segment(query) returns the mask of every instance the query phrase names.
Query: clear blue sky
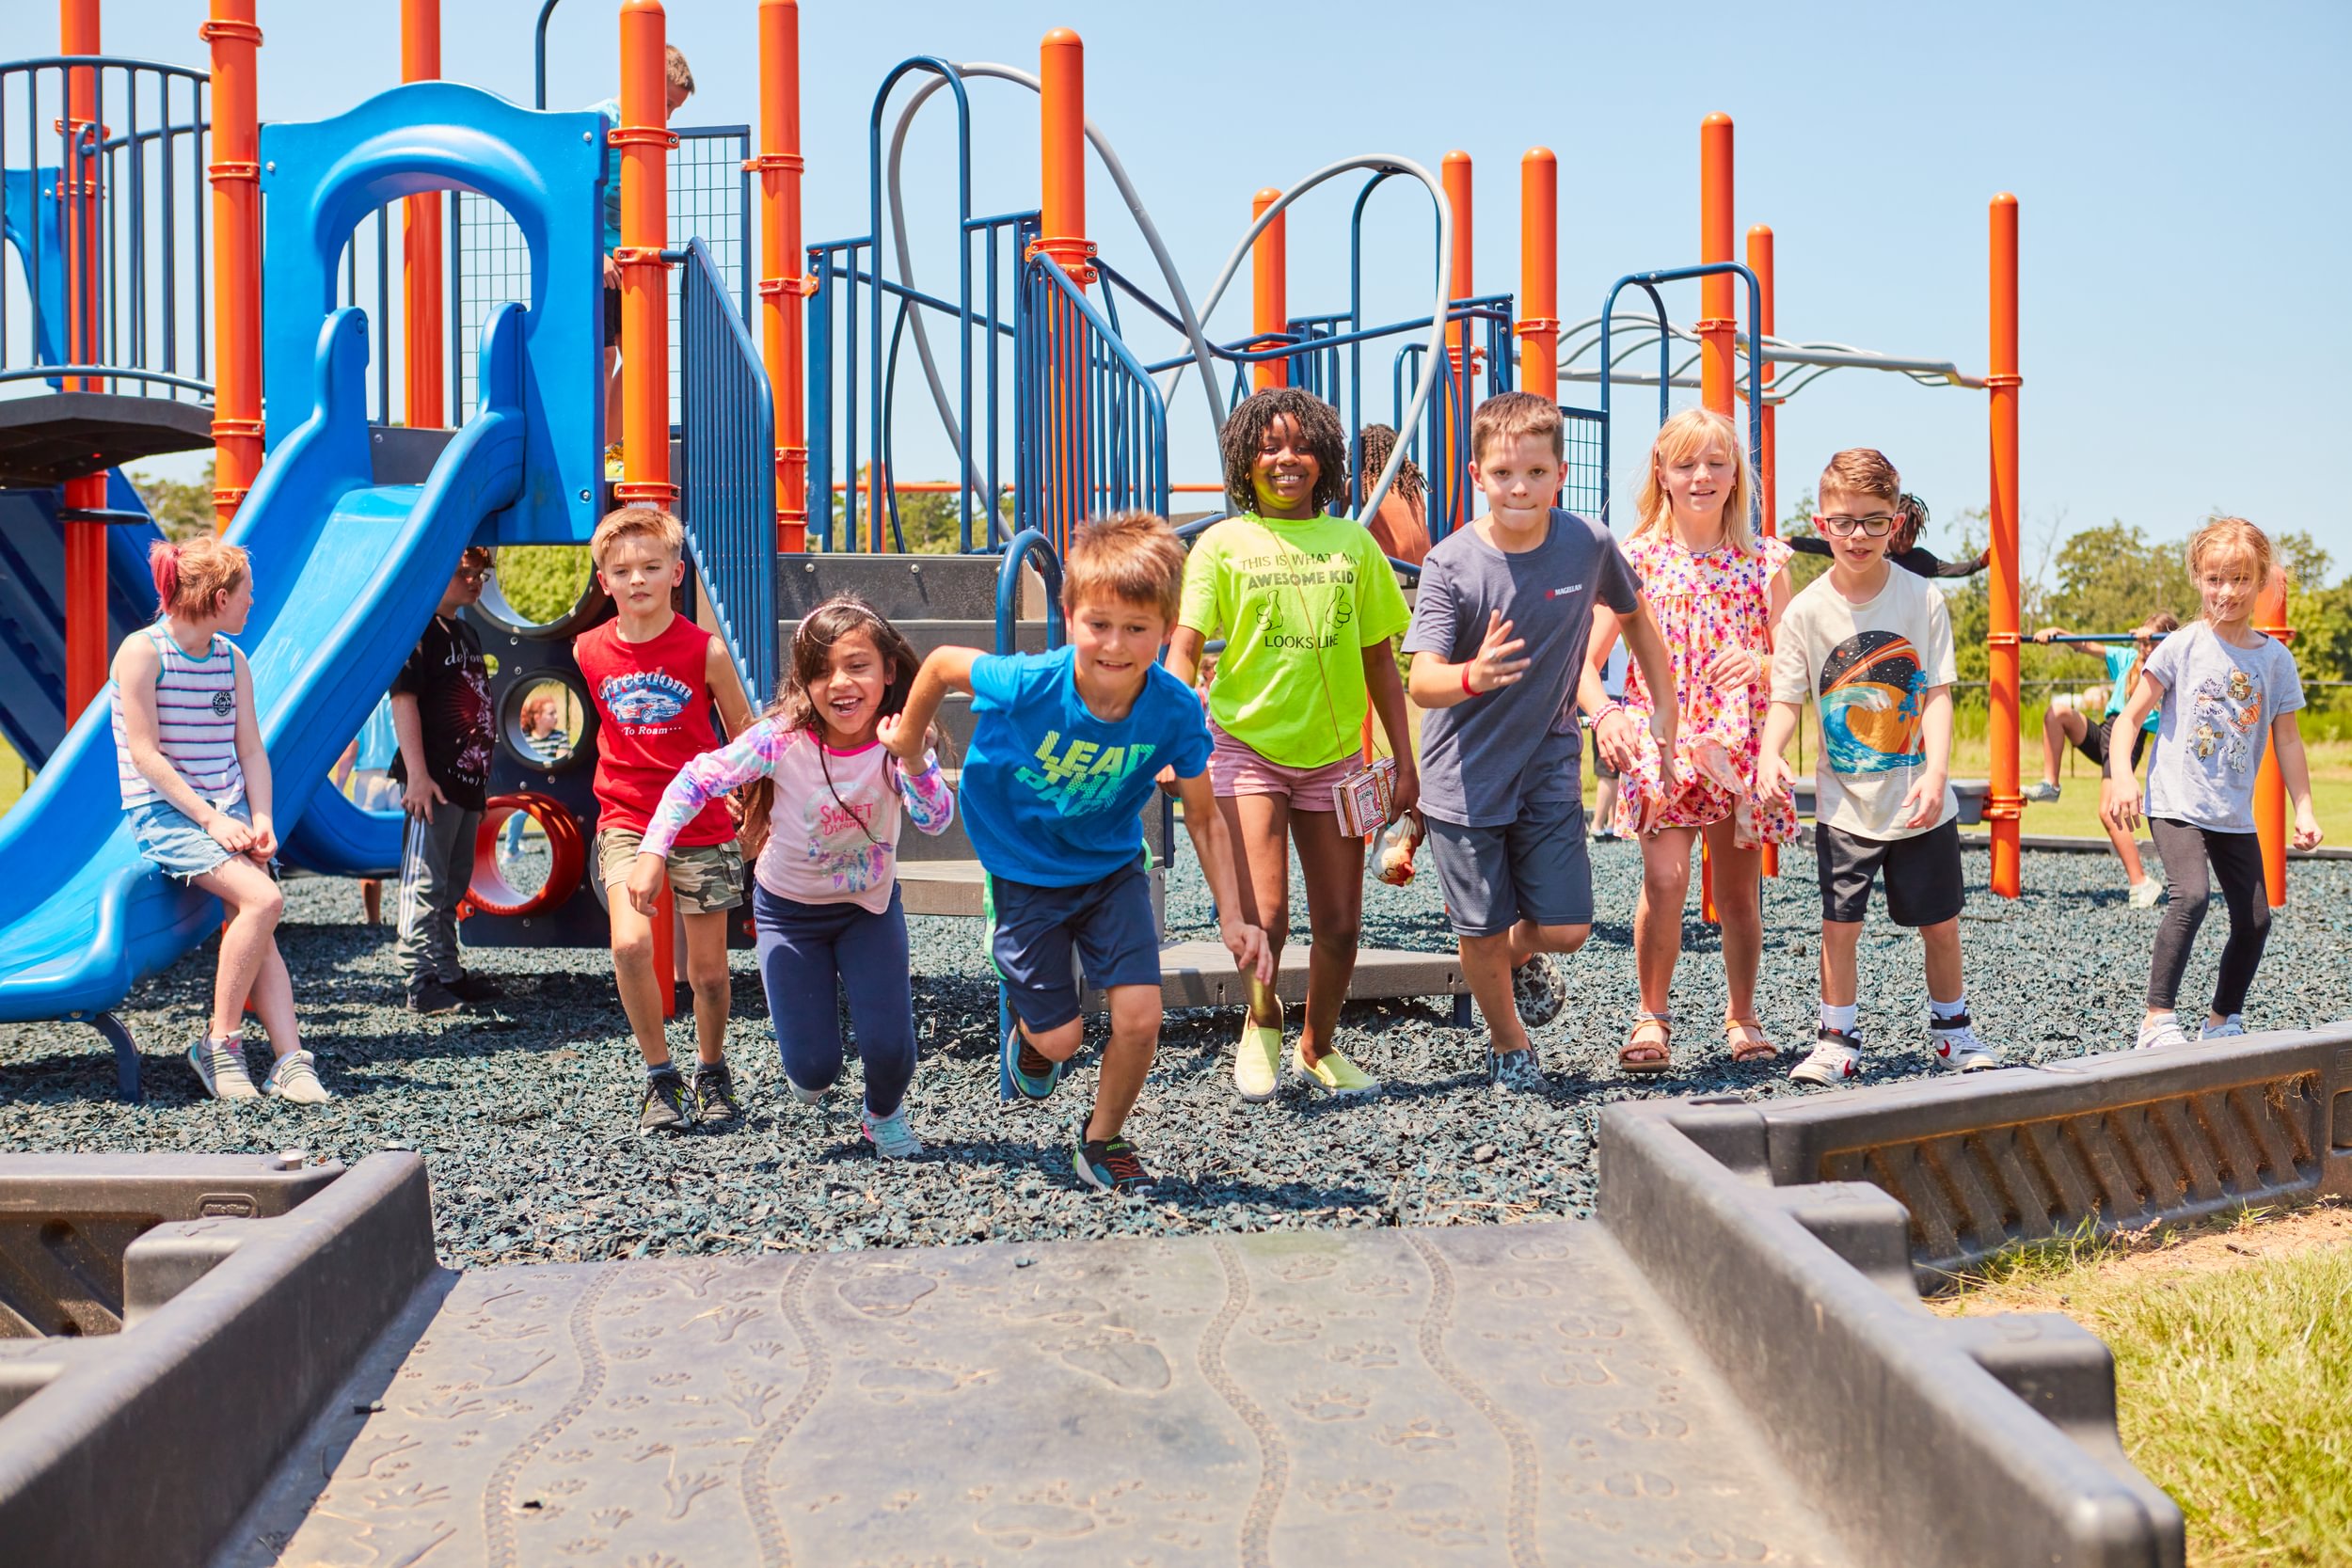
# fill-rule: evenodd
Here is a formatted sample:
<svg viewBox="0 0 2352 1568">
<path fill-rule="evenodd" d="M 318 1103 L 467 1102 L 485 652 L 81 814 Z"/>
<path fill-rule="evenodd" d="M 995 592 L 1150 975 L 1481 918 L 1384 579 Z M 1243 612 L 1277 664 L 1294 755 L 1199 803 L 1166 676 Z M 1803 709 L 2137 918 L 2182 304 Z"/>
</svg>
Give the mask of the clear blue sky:
<svg viewBox="0 0 2352 1568">
<path fill-rule="evenodd" d="M 1351 152 L 1400 152 L 1431 166 L 1454 147 L 1474 155 L 1480 287 L 1517 288 L 1518 154 L 1540 142 L 1562 156 L 1562 314 L 1590 315 L 1616 275 L 1695 259 L 1697 123 L 1718 108 L 1738 121 L 1738 227 L 1767 221 L 1777 230 L 1781 332 L 1957 360 L 1980 372 L 1986 350 L 1986 199 L 2001 189 L 2020 196 L 2024 236 L 2024 489 L 2029 569 L 2044 540 L 2115 517 L 2175 538 L 2215 505 L 2314 535 L 2352 568 L 2352 521 L 2323 474 L 2343 444 L 2323 414 L 2352 356 L 2352 312 L 2326 270 L 2352 252 L 2338 167 L 2352 138 L 2352 8 L 2339 4 L 1674 7 L 1654 8 L 1201 0 L 1176 8 L 1082 0 L 806 4 L 803 16 L 808 237 L 821 240 L 865 230 L 866 112 L 882 73 L 911 52 L 1035 68 L 1041 34 L 1069 24 L 1087 39 L 1089 113 L 1118 147 L 1191 285 L 1202 291 L 1247 224 L 1249 194 Z M 1792 400 L 1779 420 L 1785 499 L 1839 445 L 1882 446 L 1942 518 L 1983 503 L 1987 493 L 1984 395 L 1843 372 Z M 310 119 L 397 80 L 397 0 L 320 5 L 262 0 L 263 117 Z M 753 0 L 675 0 L 670 37 L 690 54 L 702 90 L 681 121 L 750 120 L 756 105 Z M 481 0 L 445 7 L 445 73 L 529 102 L 533 0 Z M 1011 87 L 975 87 L 980 211 L 1035 204 L 1035 101 Z M 552 29 L 551 103 L 576 106 L 611 91 L 616 8 L 609 0 L 563 0 Z M 1291 227 L 1293 309 L 1343 305 L 1346 200 L 1335 192 L 1300 209 Z M 107 0 L 109 52 L 199 62 L 197 0 Z M 1370 254 L 1374 300 L 1405 308 L 1426 293 L 1427 217 L 1399 198 Z M 910 152 L 912 225 L 951 211 L 945 114 L 933 113 Z M 1148 271 L 1141 245 L 1099 171 L 1089 194 L 1094 237 L 1131 272 Z M 1177 477 L 1216 477 L 1193 388 L 1174 431 Z M 43 0 L 24 0 L 18 51 L 46 50 L 54 39 Z M 1229 338 L 1247 328 L 1246 283 L 1211 325 Z"/>
</svg>

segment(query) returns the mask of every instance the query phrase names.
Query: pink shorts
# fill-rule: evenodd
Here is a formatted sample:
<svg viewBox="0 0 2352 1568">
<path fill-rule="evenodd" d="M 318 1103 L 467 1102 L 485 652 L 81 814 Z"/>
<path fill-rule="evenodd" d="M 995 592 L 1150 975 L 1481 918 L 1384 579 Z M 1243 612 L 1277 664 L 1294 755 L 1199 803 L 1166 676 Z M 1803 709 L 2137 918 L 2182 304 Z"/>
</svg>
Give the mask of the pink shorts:
<svg viewBox="0 0 2352 1568">
<path fill-rule="evenodd" d="M 1276 795 L 1287 797 L 1294 811 L 1336 812 L 1335 785 L 1362 764 L 1358 756 L 1346 756 L 1326 765 L 1311 768 L 1293 768 L 1267 759 L 1212 722 L 1214 745 L 1209 768 L 1214 795 L 1220 797 Z"/>
</svg>

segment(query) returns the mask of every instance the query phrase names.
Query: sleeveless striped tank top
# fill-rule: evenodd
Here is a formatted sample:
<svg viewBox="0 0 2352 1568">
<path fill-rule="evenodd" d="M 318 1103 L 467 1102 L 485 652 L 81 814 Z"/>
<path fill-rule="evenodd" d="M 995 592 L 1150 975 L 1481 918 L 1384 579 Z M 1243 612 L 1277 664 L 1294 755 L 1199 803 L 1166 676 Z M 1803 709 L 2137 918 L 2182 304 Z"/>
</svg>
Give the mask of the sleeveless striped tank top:
<svg viewBox="0 0 2352 1568">
<path fill-rule="evenodd" d="M 236 706 L 235 659 L 228 638 L 216 632 L 204 657 L 190 657 L 158 622 L 144 629 L 161 657 L 155 697 L 161 753 L 201 798 L 222 809 L 245 797 L 244 778 L 235 750 Z M 164 799 L 132 765 L 126 740 L 119 689 L 113 695 L 112 720 L 122 806 L 127 810 Z"/>
</svg>

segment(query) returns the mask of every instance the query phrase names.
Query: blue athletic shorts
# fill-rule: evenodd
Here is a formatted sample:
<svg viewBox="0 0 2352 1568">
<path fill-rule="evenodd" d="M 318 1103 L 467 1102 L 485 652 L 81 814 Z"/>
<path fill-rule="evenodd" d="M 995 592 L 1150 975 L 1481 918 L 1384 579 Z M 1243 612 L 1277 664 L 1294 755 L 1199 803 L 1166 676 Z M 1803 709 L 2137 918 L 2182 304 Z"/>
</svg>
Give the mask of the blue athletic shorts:
<svg viewBox="0 0 2352 1568">
<path fill-rule="evenodd" d="M 1078 972 L 1073 957 L 1090 986 L 1104 990 L 1126 985 L 1160 985 L 1159 944 L 1148 878 L 1139 861 L 1096 882 L 1068 887 L 1042 887 L 991 876 L 990 886 L 993 920 L 990 950 L 1013 1011 L 1033 1034 L 1056 1029 L 1079 1017 Z"/>
</svg>

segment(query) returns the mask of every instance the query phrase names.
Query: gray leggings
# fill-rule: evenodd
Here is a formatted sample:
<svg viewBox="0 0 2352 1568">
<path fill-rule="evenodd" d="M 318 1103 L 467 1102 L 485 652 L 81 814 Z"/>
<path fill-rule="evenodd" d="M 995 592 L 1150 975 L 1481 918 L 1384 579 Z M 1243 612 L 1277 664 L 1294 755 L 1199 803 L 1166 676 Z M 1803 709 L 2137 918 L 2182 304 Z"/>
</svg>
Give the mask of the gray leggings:
<svg viewBox="0 0 2352 1568">
<path fill-rule="evenodd" d="M 2241 1012 L 2268 936 L 2270 917 L 2257 834 L 2210 831 L 2175 819 L 2151 818 L 2150 830 L 2165 872 L 2169 903 L 2155 940 L 2146 1002 L 2153 1009 L 2174 1009 L 2193 942 L 2205 916 L 2211 892 L 2206 864 L 2219 882 L 2230 922 L 2230 932 L 2220 957 L 2211 1013 L 2224 1017 Z"/>
</svg>

